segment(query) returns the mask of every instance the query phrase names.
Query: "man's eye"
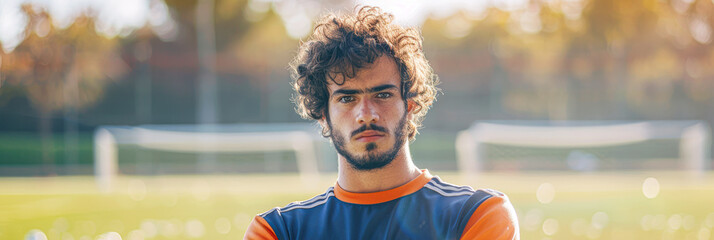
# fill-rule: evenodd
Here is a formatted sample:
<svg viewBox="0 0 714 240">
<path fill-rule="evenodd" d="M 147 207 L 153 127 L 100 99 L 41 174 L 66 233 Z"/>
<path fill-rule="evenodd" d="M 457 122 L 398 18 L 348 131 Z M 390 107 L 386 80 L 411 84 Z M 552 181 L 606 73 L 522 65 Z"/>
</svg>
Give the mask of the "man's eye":
<svg viewBox="0 0 714 240">
<path fill-rule="evenodd" d="M 381 92 L 383 93 L 379 93 L 375 96 L 377 96 L 377 98 L 388 98 L 392 96 L 392 94 L 388 92 Z"/>
<path fill-rule="evenodd" d="M 339 98 L 338 101 L 342 103 L 346 103 L 354 101 L 354 97 L 352 96 L 343 96 Z"/>
</svg>

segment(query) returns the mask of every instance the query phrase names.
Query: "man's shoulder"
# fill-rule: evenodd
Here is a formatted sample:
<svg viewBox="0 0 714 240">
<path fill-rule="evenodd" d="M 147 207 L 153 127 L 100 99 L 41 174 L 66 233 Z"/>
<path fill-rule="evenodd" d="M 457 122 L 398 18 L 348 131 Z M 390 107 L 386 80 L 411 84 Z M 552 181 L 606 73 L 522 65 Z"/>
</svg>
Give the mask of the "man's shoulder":
<svg viewBox="0 0 714 240">
<path fill-rule="evenodd" d="M 298 201 L 290 203 L 283 207 L 276 207 L 255 216 L 246 232 L 245 239 L 290 239 L 290 235 L 293 231 L 290 229 L 300 229 L 303 225 L 315 222 L 309 221 L 315 216 L 320 216 L 319 212 L 324 211 L 324 207 L 330 200 L 334 198 L 334 191 L 332 186 L 324 193 L 303 201 Z"/>
<path fill-rule="evenodd" d="M 444 219 L 449 219 L 453 222 L 448 225 L 455 226 L 454 231 L 460 234 L 469 231 L 475 225 L 481 226 L 491 224 L 501 224 L 499 227 L 512 230 L 517 228 L 515 213 L 511 204 L 505 194 L 496 190 L 483 188 L 475 189 L 469 186 L 463 186 L 447 183 L 435 176 L 430 182 L 426 184 L 422 190 L 424 198 L 429 200 L 429 205 L 433 207 L 433 214 L 441 216 Z M 470 233 L 473 234 L 483 234 L 482 232 Z"/>
<path fill-rule="evenodd" d="M 519 239 L 519 229 L 517 217 L 513 206 L 506 195 L 498 191 L 490 189 L 480 189 L 479 191 L 485 194 L 483 198 L 473 207 L 473 211 L 470 215 L 469 219 L 463 231 L 462 239 Z"/>
<path fill-rule="evenodd" d="M 461 215 L 467 213 L 463 216 L 459 216 L 459 218 L 468 217 L 470 213 L 485 211 L 490 208 L 499 207 L 503 207 L 512 208 L 511 204 L 507 196 L 502 192 L 492 189 L 485 188 L 475 189 L 469 186 L 463 186 L 447 183 L 435 176 L 434 178 L 425 185 L 423 190 L 425 197 L 431 201 L 433 206 L 441 210 L 446 214 L 452 213 Z M 501 204 L 490 204 L 496 202 Z"/>
<path fill-rule="evenodd" d="M 292 212 L 295 210 L 301 209 L 306 210 L 319 208 L 329 201 L 332 198 L 334 198 L 334 187 L 329 187 L 325 192 L 321 194 L 304 201 L 298 201 L 290 203 L 283 207 L 276 207 L 269 210 L 258 215 L 265 218 L 269 215 L 274 214 L 281 215 Z"/>
</svg>

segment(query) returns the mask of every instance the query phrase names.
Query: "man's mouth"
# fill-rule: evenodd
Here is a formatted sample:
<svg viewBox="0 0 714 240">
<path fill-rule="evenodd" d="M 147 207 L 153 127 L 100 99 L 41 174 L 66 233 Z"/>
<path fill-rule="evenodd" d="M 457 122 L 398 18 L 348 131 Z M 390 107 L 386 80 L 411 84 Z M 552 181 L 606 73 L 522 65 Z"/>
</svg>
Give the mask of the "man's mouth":
<svg viewBox="0 0 714 240">
<path fill-rule="evenodd" d="M 356 136 L 356 140 L 362 142 L 372 142 L 376 141 L 381 138 L 384 137 L 384 134 L 380 132 L 372 130 L 368 130 L 361 133 Z"/>
</svg>

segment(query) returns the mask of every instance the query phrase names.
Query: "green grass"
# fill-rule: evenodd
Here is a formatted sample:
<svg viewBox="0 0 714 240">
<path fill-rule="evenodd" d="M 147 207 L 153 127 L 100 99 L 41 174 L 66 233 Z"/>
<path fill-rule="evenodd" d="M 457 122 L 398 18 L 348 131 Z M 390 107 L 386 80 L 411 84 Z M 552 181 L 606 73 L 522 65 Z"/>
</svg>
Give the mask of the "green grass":
<svg viewBox="0 0 714 240">
<path fill-rule="evenodd" d="M 116 232 L 126 239 L 240 239 L 253 216 L 276 206 L 283 206 L 292 201 L 307 199 L 322 192 L 335 182 L 335 175 L 324 175 L 318 184 L 307 186 L 301 183 L 297 175 L 291 174 L 255 175 L 122 177 L 116 181 L 113 192 L 108 194 L 98 192 L 91 177 L 21 178 L 0 178 L 0 239 L 21 239 L 33 229 L 41 230 L 51 239 L 94 239 L 107 232 Z M 452 173 L 432 172 L 447 181 L 482 188 L 493 188 L 508 194 L 519 216 L 522 239 L 714 239 L 714 173 L 708 173 L 698 179 L 681 172 L 619 172 L 582 174 L 561 172 L 546 172 L 524 173 L 517 172 L 483 173 L 476 179 L 463 179 Z M 655 177 L 660 185 L 659 194 L 652 200 L 642 194 L 642 183 L 646 177 Z M 551 184 L 555 191 L 551 202 L 540 202 L 536 196 L 537 189 L 544 184 Z"/>
</svg>

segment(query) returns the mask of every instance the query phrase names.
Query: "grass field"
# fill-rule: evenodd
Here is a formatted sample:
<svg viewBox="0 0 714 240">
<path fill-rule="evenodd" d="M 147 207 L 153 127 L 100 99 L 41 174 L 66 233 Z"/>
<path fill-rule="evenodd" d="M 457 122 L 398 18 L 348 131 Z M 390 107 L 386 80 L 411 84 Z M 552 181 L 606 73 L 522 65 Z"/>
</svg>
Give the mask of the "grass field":
<svg viewBox="0 0 714 240">
<path fill-rule="evenodd" d="M 0 239 L 24 239 L 30 233 L 42 232 L 50 239 L 70 240 L 109 239 L 117 233 L 124 239 L 240 239 L 253 216 L 276 206 L 283 206 L 292 201 L 307 199 L 322 192 L 335 181 L 335 175 L 323 175 L 319 184 L 304 186 L 297 176 L 291 174 L 269 175 L 256 175 L 124 177 L 118 179 L 112 194 L 98 193 L 92 177 L 22 178 L 0 178 Z M 538 172 L 525 173 L 517 172 L 483 173 L 477 179 L 465 180 L 450 172 L 431 172 L 450 182 L 470 185 L 477 188 L 494 188 L 508 194 L 518 213 L 522 239 L 714 239 L 714 173 L 710 172 L 700 177 L 694 177 L 682 172 L 608 172 L 594 173 Z M 653 198 L 647 198 L 643 192 L 643 182 L 650 177 L 656 180 L 645 184 L 644 192 Z"/>
</svg>

